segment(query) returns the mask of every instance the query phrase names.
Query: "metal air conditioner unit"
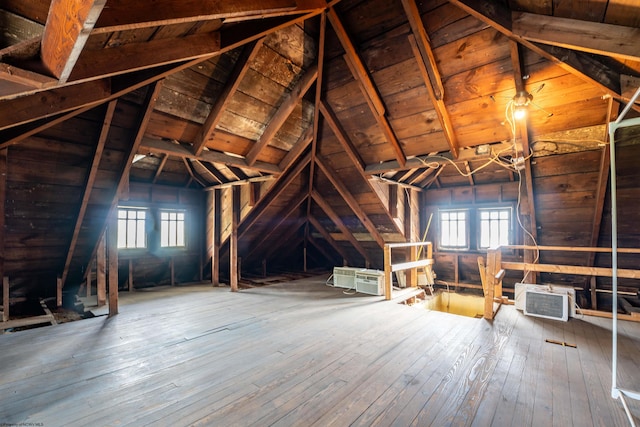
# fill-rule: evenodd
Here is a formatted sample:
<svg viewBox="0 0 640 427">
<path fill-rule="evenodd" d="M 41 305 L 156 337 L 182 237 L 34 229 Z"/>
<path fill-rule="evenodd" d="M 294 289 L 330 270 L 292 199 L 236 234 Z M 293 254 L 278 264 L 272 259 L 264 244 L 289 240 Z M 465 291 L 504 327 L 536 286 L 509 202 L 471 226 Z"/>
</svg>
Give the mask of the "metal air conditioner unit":
<svg viewBox="0 0 640 427">
<path fill-rule="evenodd" d="M 384 294 L 384 272 L 378 270 L 366 269 L 355 272 L 355 283 L 356 291 L 362 293 L 379 296 Z"/>
<path fill-rule="evenodd" d="M 542 289 L 538 287 L 531 287 L 525 290 L 525 296 L 524 313 L 525 315 L 557 320 L 567 321 L 569 316 L 569 293 L 565 291 L 558 292 L 554 292 L 554 290 Z"/>
<path fill-rule="evenodd" d="M 334 287 L 349 289 L 355 289 L 355 276 L 357 271 L 362 270 L 362 268 L 348 267 L 334 267 L 333 272 L 333 281 Z"/>
</svg>

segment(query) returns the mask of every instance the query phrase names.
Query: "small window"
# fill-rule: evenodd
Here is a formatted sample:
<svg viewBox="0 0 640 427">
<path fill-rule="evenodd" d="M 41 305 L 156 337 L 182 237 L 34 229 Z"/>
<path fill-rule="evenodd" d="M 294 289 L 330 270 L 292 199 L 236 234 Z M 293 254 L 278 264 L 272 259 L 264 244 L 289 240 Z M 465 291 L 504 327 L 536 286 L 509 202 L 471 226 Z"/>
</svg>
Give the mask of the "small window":
<svg viewBox="0 0 640 427">
<path fill-rule="evenodd" d="M 465 249 L 469 247 L 468 236 L 468 214 L 467 210 L 440 210 L 440 247 L 450 249 Z"/>
<path fill-rule="evenodd" d="M 185 247 L 185 213 L 181 211 L 161 211 L 161 247 Z"/>
<path fill-rule="evenodd" d="M 485 249 L 509 244 L 511 235 L 511 208 L 496 208 L 494 209 L 481 209 L 479 212 L 479 223 L 480 227 L 479 240 L 481 249 Z"/>
<path fill-rule="evenodd" d="M 145 231 L 146 211 L 141 209 L 126 209 L 120 208 L 118 211 L 118 248 L 146 248 L 146 235 Z"/>
</svg>

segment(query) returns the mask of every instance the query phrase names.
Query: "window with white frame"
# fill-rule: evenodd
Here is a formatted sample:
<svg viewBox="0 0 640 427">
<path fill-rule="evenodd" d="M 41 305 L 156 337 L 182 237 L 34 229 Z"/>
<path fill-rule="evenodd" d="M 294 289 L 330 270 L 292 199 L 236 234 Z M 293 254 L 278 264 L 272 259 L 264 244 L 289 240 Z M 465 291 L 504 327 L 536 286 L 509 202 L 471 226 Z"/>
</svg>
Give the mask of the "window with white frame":
<svg viewBox="0 0 640 427">
<path fill-rule="evenodd" d="M 465 249 L 469 247 L 468 218 L 468 210 L 454 209 L 456 210 L 440 210 L 439 214 L 440 230 L 440 247 L 444 249 Z"/>
<path fill-rule="evenodd" d="M 147 213 L 145 209 L 133 208 L 118 208 L 118 226 L 117 224 L 118 237 L 117 243 L 118 248 L 126 249 L 137 248 L 146 248 L 146 235 L 145 228 Z"/>
<path fill-rule="evenodd" d="M 160 211 L 161 237 L 161 247 L 185 247 L 185 213 L 182 211 Z"/>
<path fill-rule="evenodd" d="M 511 231 L 511 208 L 489 208 L 487 209 L 479 209 L 479 249 L 485 249 L 502 245 L 507 245 L 510 243 Z"/>
</svg>

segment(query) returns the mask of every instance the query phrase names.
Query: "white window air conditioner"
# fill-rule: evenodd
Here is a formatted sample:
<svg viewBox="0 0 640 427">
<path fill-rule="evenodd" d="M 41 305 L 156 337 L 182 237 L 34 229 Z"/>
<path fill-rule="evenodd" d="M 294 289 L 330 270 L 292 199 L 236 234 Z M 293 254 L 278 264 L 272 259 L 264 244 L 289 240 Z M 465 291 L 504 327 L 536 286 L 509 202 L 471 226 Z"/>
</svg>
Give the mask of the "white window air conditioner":
<svg viewBox="0 0 640 427">
<path fill-rule="evenodd" d="M 573 308 L 573 303 L 575 292 L 573 288 L 551 286 L 531 285 L 527 285 L 524 292 L 524 313 L 525 315 L 538 317 L 557 320 L 567 321 L 570 315 L 575 315 Z"/>
<path fill-rule="evenodd" d="M 333 272 L 333 283 L 334 287 L 349 289 L 355 289 L 355 276 L 357 271 L 362 270 L 362 268 L 350 267 L 334 267 Z"/>
<path fill-rule="evenodd" d="M 384 272 L 378 270 L 368 269 L 364 269 L 356 272 L 355 275 L 355 288 L 357 292 L 379 296 L 384 294 Z"/>
</svg>

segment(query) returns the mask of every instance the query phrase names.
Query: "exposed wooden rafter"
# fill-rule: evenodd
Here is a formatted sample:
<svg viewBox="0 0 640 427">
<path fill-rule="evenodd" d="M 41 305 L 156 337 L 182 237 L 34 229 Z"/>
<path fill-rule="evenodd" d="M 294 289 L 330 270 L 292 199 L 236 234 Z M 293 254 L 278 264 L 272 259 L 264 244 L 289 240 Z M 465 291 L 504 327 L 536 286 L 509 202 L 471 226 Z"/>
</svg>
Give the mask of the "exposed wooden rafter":
<svg viewBox="0 0 640 427">
<path fill-rule="evenodd" d="M 81 80 L 109 76 L 131 71 L 184 61 L 209 58 L 219 52 L 221 47 L 219 32 L 208 33 L 191 35 L 178 39 L 161 39 L 140 43 L 130 43 L 116 47 L 97 50 L 85 50 L 77 61 L 70 76 L 70 80 Z"/>
<path fill-rule="evenodd" d="M 518 37 L 513 31 L 512 15 L 510 10 L 502 4 L 476 0 L 450 0 L 450 3 L 454 4 L 473 16 L 491 26 L 508 37 L 516 40 L 521 44 L 572 74 L 600 88 L 615 99 L 621 100 L 619 76 L 608 67 L 601 63 L 595 58 L 587 54 L 556 46 L 547 46 L 535 43 Z"/>
<path fill-rule="evenodd" d="M 326 230 L 313 214 L 309 214 L 307 218 L 309 222 L 320 234 L 325 240 L 343 259 L 349 263 L 353 262 L 344 250 Z"/>
<path fill-rule="evenodd" d="M 198 156 L 194 155 L 190 146 L 169 141 L 148 138 L 144 138 L 141 144 L 142 149 L 152 152 L 161 153 L 183 158 L 187 158 L 194 159 L 206 162 L 210 162 L 257 170 L 263 172 L 279 174 L 281 171 L 277 165 L 270 164 L 265 162 L 255 162 L 252 166 L 248 165 L 244 158 L 223 153 L 205 150 Z"/>
<path fill-rule="evenodd" d="M 344 58 L 354 77 L 358 83 L 370 108 L 377 122 L 387 141 L 392 147 L 394 151 L 396 159 L 401 166 L 404 166 L 407 159 L 401 146 L 392 128 L 386 115 L 386 109 L 381 97 L 376 88 L 357 50 L 334 8 L 328 9 L 328 16 L 333 28 L 339 39 L 346 53 Z"/>
<path fill-rule="evenodd" d="M 431 99 L 451 152 L 453 156 L 457 158 L 459 149 L 456 135 L 448 112 L 444 101 L 445 97 L 444 88 L 435 57 L 431 48 L 431 43 L 417 7 L 414 0 L 402 0 L 403 6 L 413 32 L 408 38 Z"/>
<path fill-rule="evenodd" d="M 513 34 L 531 42 L 537 42 L 600 55 L 610 56 L 623 59 L 640 60 L 640 31 L 636 28 L 602 23 L 521 12 L 513 12 Z"/>
<path fill-rule="evenodd" d="M 320 193 L 313 189 L 312 192 L 312 198 L 320 208 L 336 226 L 356 250 L 358 251 L 368 264 L 372 264 L 369 254 L 355 237 L 344 223 L 340 217 L 333 209 Z"/>
<path fill-rule="evenodd" d="M 309 164 L 311 155 L 307 154 L 297 162 L 296 166 L 292 168 L 286 173 L 283 174 L 271 187 L 269 191 L 243 219 L 240 225 L 241 230 L 239 237 L 242 237 L 257 220 L 261 217 L 264 212 L 282 193 L 288 186 Z"/>
<path fill-rule="evenodd" d="M 311 159 L 309 177 L 308 196 L 306 214 L 307 218 L 311 213 L 311 203 L 312 205 L 311 191 L 314 187 L 315 169 L 315 158 L 317 154 L 320 122 L 320 116 L 319 112 L 322 101 L 322 88 L 323 77 L 326 34 L 326 12 L 320 16 L 320 28 L 318 44 L 317 64 L 318 66 L 318 75 L 316 79 L 316 87 L 314 101 L 314 114 L 312 127 L 311 154 Z M 306 231 L 308 236 L 308 227 Z"/>
<path fill-rule="evenodd" d="M 137 123 L 136 132 L 129 145 L 118 175 L 117 183 L 114 189 L 113 195 L 104 224 L 97 235 L 99 236 L 104 234 L 108 224 L 110 213 L 114 211 L 119 201 L 120 195 L 127 184 L 130 170 L 133 163 L 133 157 L 137 154 L 152 113 L 163 85 L 163 81 L 158 81 L 149 86 Z M 99 241 L 97 241 L 87 261 L 93 259 L 98 247 Z M 85 268 L 85 274 L 91 269 Z"/>
<path fill-rule="evenodd" d="M 257 242 L 252 242 L 251 249 L 246 256 L 247 259 L 251 259 L 251 256 L 259 250 L 257 249 L 263 249 L 263 246 L 269 242 L 270 240 L 276 233 L 281 234 L 283 225 L 290 223 L 294 214 L 299 213 L 298 207 L 309 197 L 306 191 L 302 191 L 296 196 L 281 210 L 279 214 L 275 216 L 275 222 L 271 224 L 268 230 L 263 234 Z"/>
<path fill-rule="evenodd" d="M 246 155 L 246 159 L 247 165 L 251 166 L 255 164 L 258 156 L 262 150 L 271 140 L 280 129 L 296 106 L 300 102 L 307 91 L 316 80 L 318 73 L 317 64 L 308 69 L 285 99 L 269 122 L 263 133 Z"/>
<path fill-rule="evenodd" d="M 223 90 L 212 107 L 202 127 L 194 141 L 193 148 L 195 155 L 199 155 L 202 151 L 207 141 L 215 131 L 216 127 L 220 121 L 222 114 L 242 81 L 242 80 L 249 69 L 249 65 L 257 55 L 265 39 L 261 39 L 244 47 L 240 57 L 238 58 Z"/>
<path fill-rule="evenodd" d="M 93 187 L 98 173 L 98 169 L 106 141 L 108 136 L 117 102 L 114 100 L 109 103 L 106 111 L 101 130 L 96 146 L 93 158 L 86 180 L 82 199 L 76 219 L 76 223 L 72 235 L 63 269 L 61 277 L 63 287 L 65 284 L 72 258 L 73 257 L 81 227 L 84 221 L 85 215 Z"/>
<path fill-rule="evenodd" d="M 320 169 L 339 193 L 343 199 L 347 204 L 380 247 L 383 248 L 385 243 L 384 239 L 373 223 L 347 188 L 342 181 L 338 180 L 334 175 L 332 170 L 318 157 L 316 159 L 316 163 Z"/>
<path fill-rule="evenodd" d="M 230 2 L 222 2 L 215 0 L 205 0 L 201 1 L 193 0 L 183 1 L 178 4 L 171 0 L 158 0 L 151 5 L 146 3 L 132 4 L 126 0 L 109 0 L 109 8 L 105 10 L 96 25 L 96 33 L 120 31 L 142 28 L 219 19 L 227 21 L 254 19 L 263 19 L 294 14 L 308 13 L 323 7 L 326 3 L 321 0 L 269 0 L 258 2 L 251 0 L 242 0 Z"/>
<path fill-rule="evenodd" d="M 313 127 L 309 126 L 307 129 L 296 142 L 289 152 L 285 156 L 280 162 L 278 166 L 280 170 L 284 171 L 288 169 L 295 161 L 306 149 L 312 143 L 313 137 Z"/>
<path fill-rule="evenodd" d="M 105 79 L 67 86 L 25 96 L 15 99 L 0 100 L 0 130 L 11 128 L 40 119 L 81 108 L 92 107 L 104 102 L 112 94 L 109 79 Z"/>
<path fill-rule="evenodd" d="M 360 172 L 364 172 L 365 166 L 366 166 L 363 160 L 337 119 L 330 106 L 323 101 L 322 100 L 319 104 L 320 111 L 327 122 L 327 123 L 338 140 L 341 144 L 347 155 Z"/>
</svg>

